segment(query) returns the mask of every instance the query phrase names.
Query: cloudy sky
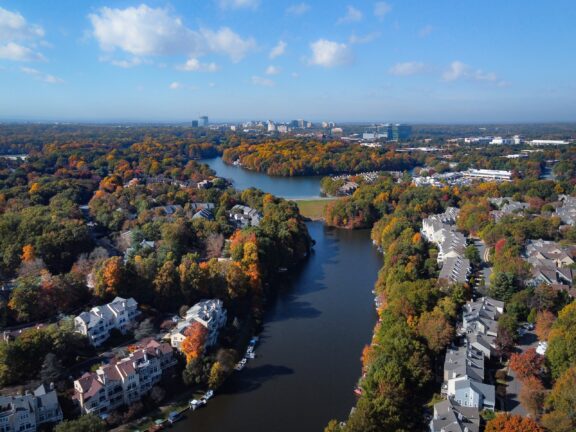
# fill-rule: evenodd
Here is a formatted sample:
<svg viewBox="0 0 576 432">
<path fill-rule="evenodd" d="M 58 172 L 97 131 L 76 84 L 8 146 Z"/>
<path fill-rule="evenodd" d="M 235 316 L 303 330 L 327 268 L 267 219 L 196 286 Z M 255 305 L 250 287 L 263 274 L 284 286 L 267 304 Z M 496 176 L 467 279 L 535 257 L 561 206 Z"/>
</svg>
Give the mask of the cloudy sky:
<svg viewBox="0 0 576 432">
<path fill-rule="evenodd" d="M 294 118 L 341 121 L 459 122 L 557 121 L 576 120 L 576 2 L 572 0 L 433 0 L 348 1 L 332 0 L 185 0 L 135 2 L 129 1 L 61 1 L 0 0 L 0 120 L 186 121 L 204 114 L 221 121 L 256 119 L 290 120 Z"/>
</svg>

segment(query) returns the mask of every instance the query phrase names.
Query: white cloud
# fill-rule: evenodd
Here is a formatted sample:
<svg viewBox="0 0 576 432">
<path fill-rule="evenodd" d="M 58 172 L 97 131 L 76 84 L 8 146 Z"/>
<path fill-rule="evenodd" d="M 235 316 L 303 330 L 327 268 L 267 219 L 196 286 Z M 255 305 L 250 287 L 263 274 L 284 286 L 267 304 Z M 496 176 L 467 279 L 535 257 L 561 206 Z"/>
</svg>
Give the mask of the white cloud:
<svg viewBox="0 0 576 432">
<path fill-rule="evenodd" d="M 5 44 L 0 44 L 0 59 L 10 60 L 15 61 L 31 61 L 35 60 L 40 61 L 45 60 L 43 55 L 27 47 L 14 42 L 9 42 Z"/>
<path fill-rule="evenodd" d="M 195 57 L 211 52 L 215 52 L 228 55 L 234 61 L 238 61 L 255 47 L 255 42 L 252 38 L 244 39 L 227 27 L 216 30 L 207 29 L 193 30 L 185 26 L 180 17 L 171 14 L 169 10 L 161 8 L 152 8 L 143 4 L 137 7 L 130 7 L 123 9 L 104 7 L 97 12 L 89 15 L 89 19 L 92 25 L 92 33 L 102 50 L 109 52 L 120 50 L 135 57 L 170 55 L 184 55 Z"/>
<path fill-rule="evenodd" d="M 350 36 L 349 41 L 350 44 L 366 44 L 375 41 L 381 34 L 378 32 L 372 32 L 362 36 L 358 36 L 354 34 Z"/>
<path fill-rule="evenodd" d="M 40 81 L 51 84 L 56 84 L 63 83 L 63 80 L 55 76 L 41 72 L 35 69 L 27 67 L 21 67 L 20 70 L 24 73 L 31 76 Z"/>
<path fill-rule="evenodd" d="M 259 6 L 260 0 L 218 0 L 219 7 L 224 10 L 233 9 L 243 9 L 241 8 L 250 9 L 255 9 Z"/>
<path fill-rule="evenodd" d="M 48 45 L 42 38 L 44 35 L 44 30 L 40 26 L 28 23 L 24 17 L 18 12 L 13 12 L 0 7 L 0 59 L 16 61 L 40 61 L 45 60 L 44 56 L 35 50 L 37 45 Z"/>
<path fill-rule="evenodd" d="M 169 85 L 169 89 L 173 90 L 177 90 L 181 88 L 182 86 L 183 85 L 179 82 L 175 81 Z"/>
<path fill-rule="evenodd" d="M 278 75 L 281 71 L 282 70 L 278 67 L 273 65 L 271 65 L 266 68 L 265 73 L 268 75 Z"/>
<path fill-rule="evenodd" d="M 198 59 L 194 58 L 189 58 L 185 64 L 178 67 L 178 69 L 185 71 L 211 72 L 215 72 L 219 70 L 218 64 L 212 62 L 210 63 L 201 63 Z"/>
<path fill-rule="evenodd" d="M 313 56 L 309 63 L 311 64 L 331 68 L 332 67 L 349 64 L 353 62 L 354 58 L 353 52 L 348 45 L 324 39 L 320 39 L 310 44 Z"/>
<path fill-rule="evenodd" d="M 303 15 L 311 9 L 310 5 L 306 3 L 297 3 L 299 4 L 294 4 L 290 6 L 286 9 L 286 13 L 290 15 L 297 16 Z"/>
<path fill-rule="evenodd" d="M 362 20 L 363 16 L 362 12 L 354 7 L 349 5 L 348 7 L 347 5 L 347 12 L 345 16 L 340 18 L 337 20 L 337 24 L 344 24 L 349 23 L 358 22 Z"/>
<path fill-rule="evenodd" d="M 433 32 L 434 28 L 430 25 L 426 25 L 420 29 L 418 33 L 420 37 L 425 38 L 427 37 Z"/>
<path fill-rule="evenodd" d="M 44 30 L 39 25 L 28 24 L 25 18 L 18 12 L 13 12 L 0 7 L 0 41 L 31 40 L 44 37 Z"/>
<path fill-rule="evenodd" d="M 300 74 L 296 72 L 292 72 L 291 75 L 292 78 L 294 79 L 298 79 L 300 76 Z"/>
<path fill-rule="evenodd" d="M 398 63 L 391 67 L 389 71 L 392 75 L 401 76 L 405 76 L 414 75 L 425 71 L 426 67 L 424 63 L 418 62 L 405 62 L 401 63 Z"/>
<path fill-rule="evenodd" d="M 446 81 L 454 81 L 464 77 L 468 74 L 469 66 L 459 61 L 453 61 L 450 65 L 448 69 L 443 74 L 443 79 Z"/>
<path fill-rule="evenodd" d="M 383 1 L 379 1 L 374 4 L 374 14 L 378 19 L 382 20 L 386 14 L 387 15 L 392 9 L 392 8 L 388 3 Z"/>
<path fill-rule="evenodd" d="M 224 27 L 216 31 L 206 29 L 200 30 L 203 36 L 209 50 L 213 52 L 220 53 L 228 55 L 233 62 L 238 62 L 244 58 L 248 53 L 256 48 L 256 41 L 252 38 L 244 39 L 227 27 Z"/>
<path fill-rule="evenodd" d="M 262 86 L 267 87 L 272 87 L 276 84 L 270 79 L 257 76 L 252 76 L 251 80 L 254 85 Z"/>
<path fill-rule="evenodd" d="M 134 57 L 130 59 L 124 59 L 120 60 L 112 59 L 107 59 L 106 57 L 102 57 L 100 61 L 108 61 L 113 65 L 122 68 L 131 68 L 139 65 L 143 63 L 144 63 L 142 59 L 137 57 Z"/>
<path fill-rule="evenodd" d="M 270 51 L 269 56 L 272 60 L 273 59 L 280 56 L 284 54 L 286 49 L 287 45 L 284 41 L 280 40 L 274 48 Z"/>
<path fill-rule="evenodd" d="M 475 69 L 460 61 L 453 61 L 450 65 L 448 69 L 444 72 L 442 76 L 445 81 L 456 81 L 461 79 L 465 79 L 477 81 L 492 82 L 496 83 L 498 80 L 498 76 L 493 72 L 485 72 L 480 69 Z"/>
</svg>

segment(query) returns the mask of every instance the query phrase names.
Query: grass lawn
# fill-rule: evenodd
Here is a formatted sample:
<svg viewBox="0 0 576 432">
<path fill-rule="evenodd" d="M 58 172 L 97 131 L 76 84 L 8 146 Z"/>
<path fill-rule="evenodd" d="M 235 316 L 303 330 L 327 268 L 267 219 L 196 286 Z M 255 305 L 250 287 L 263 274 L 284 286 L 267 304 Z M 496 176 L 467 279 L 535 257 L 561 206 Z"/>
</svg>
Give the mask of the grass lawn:
<svg viewBox="0 0 576 432">
<path fill-rule="evenodd" d="M 327 204 L 338 198 L 334 199 L 328 199 L 306 200 L 295 200 L 299 208 L 301 214 L 306 217 L 313 220 L 319 220 L 323 219 L 324 215 L 324 209 Z"/>
</svg>

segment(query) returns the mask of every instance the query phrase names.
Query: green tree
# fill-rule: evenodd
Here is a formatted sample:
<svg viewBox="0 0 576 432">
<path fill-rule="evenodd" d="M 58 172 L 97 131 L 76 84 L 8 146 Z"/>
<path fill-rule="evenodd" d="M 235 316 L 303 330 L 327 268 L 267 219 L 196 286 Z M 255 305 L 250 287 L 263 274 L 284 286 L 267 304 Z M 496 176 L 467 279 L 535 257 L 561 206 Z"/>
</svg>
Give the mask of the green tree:
<svg viewBox="0 0 576 432">
<path fill-rule="evenodd" d="M 84 415 L 74 420 L 65 420 L 54 427 L 54 432 L 106 432 L 106 425 L 103 420 L 98 417 L 94 415 L 90 414 L 91 415 Z"/>
</svg>

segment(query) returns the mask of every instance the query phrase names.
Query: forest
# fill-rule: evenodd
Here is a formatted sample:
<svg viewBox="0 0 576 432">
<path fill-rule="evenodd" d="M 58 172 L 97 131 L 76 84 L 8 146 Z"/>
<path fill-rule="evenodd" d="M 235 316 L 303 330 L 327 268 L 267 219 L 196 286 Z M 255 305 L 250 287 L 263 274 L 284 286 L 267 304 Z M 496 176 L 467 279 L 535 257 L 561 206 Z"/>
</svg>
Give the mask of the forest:
<svg viewBox="0 0 576 432">
<path fill-rule="evenodd" d="M 238 191 L 195 160 L 216 151 L 212 140 L 220 142 L 223 136 L 174 138 L 174 132 L 161 129 L 29 126 L 6 127 L 1 134 L 3 151 L 29 155 L 25 160 L 0 159 L 0 329 L 18 332 L 0 342 L 0 386 L 26 385 L 48 378 L 55 382 L 63 399 L 70 398 L 66 390 L 71 386 L 69 369 L 97 354 L 84 336 L 74 331 L 72 317 L 82 311 L 110 301 L 117 296 L 134 298 L 142 311 L 137 327 L 127 336 L 114 335 L 107 346 L 151 336 L 166 328 L 166 317 L 180 314 L 201 299 L 212 298 L 221 300 L 228 313 L 228 324 L 222 331 L 219 345 L 206 351 L 198 350 L 197 336 L 190 334 L 182 360 L 182 382 L 188 386 L 211 385 L 217 388 L 231 372 L 247 339 L 258 331 L 267 299 L 279 285 L 274 283 L 280 269 L 290 269 L 308 256 L 313 244 L 296 204 L 253 189 Z M 228 215 L 235 204 L 243 204 L 258 211 L 261 216 L 258 226 L 238 226 Z M 138 412 L 112 416 L 108 425 L 112 427 Z M 69 402 L 64 408 L 67 416 L 73 411 Z"/>
<path fill-rule="evenodd" d="M 329 142 L 322 142 L 311 139 L 289 139 L 285 140 L 275 140 L 256 145 L 246 144 L 228 148 L 223 153 L 223 160 L 230 164 L 238 160 L 244 168 L 274 176 L 307 176 L 347 173 L 355 173 L 379 170 L 404 171 L 415 167 L 419 162 L 418 158 L 404 153 L 398 153 L 392 149 L 378 149 L 363 147 L 357 144 L 349 144 L 337 141 Z"/>
</svg>

